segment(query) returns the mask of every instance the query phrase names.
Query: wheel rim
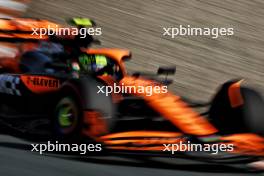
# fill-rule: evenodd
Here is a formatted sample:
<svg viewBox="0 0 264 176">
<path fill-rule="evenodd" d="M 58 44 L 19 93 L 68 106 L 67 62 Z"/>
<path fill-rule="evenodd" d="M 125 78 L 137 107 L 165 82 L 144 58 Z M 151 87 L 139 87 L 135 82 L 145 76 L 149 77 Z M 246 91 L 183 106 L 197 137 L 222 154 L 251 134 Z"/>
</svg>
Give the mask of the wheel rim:
<svg viewBox="0 0 264 176">
<path fill-rule="evenodd" d="M 56 110 L 57 128 L 57 132 L 58 130 L 59 134 L 66 135 L 71 134 L 76 128 L 76 127 L 78 120 L 78 112 L 77 107 L 73 100 L 69 98 L 63 98 L 59 103 L 56 109 L 58 110 Z"/>
</svg>

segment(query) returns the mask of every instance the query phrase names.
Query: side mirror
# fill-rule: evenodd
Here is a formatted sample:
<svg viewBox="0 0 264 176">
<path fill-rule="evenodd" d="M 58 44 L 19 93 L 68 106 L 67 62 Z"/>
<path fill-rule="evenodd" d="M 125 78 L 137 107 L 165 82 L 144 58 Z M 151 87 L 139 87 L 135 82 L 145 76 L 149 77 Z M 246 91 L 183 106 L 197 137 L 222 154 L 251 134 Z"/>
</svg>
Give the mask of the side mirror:
<svg viewBox="0 0 264 176">
<path fill-rule="evenodd" d="M 166 75 L 166 76 L 175 74 L 176 72 L 176 66 L 172 66 L 170 67 L 159 67 L 157 73 L 159 75 Z"/>
</svg>

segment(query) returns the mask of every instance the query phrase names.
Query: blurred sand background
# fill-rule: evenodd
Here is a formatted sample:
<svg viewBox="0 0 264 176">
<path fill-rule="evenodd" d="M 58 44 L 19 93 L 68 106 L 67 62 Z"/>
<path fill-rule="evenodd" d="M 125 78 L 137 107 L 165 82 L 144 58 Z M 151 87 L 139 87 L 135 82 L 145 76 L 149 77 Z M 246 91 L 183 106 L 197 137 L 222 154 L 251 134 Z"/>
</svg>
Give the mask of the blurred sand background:
<svg viewBox="0 0 264 176">
<path fill-rule="evenodd" d="M 151 72 L 155 72 L 159 65 L 177 65 L 177 72 L 174 77 L 174 84 L 170 87 L 174 92 L 193 99 L 206 100 L 212 96 L 218 86 L 222 83 L 230 79 L 243 77 L 264 92 L 264 9 L 264 0 L 145 0 L 39 0 L 34 0 L 31 3 L 25 16 L 30 17 L 45 18 L 56 22 L 65 23 L 64 19 L 68 17 L 77 17 L 79 16 L 93 18 L 97 23 L 98 27 L 102 27 L 102 36 L 98 37 L 102 42 L 102 47 L 111 47 L 126 48 L 131 50 L 133 54 L 133 60 L 127 65 L 130 72 L 138 70 Z M 180 24 L 185 26 L 190 25 L 194 27 L 234 27 L 234 36 L 221 36 L 216 39 L 206 36 L 178 36 L 173 39 L 163 36 L 163 31 L 162 27 L 178 27 Z"/>
</svg>

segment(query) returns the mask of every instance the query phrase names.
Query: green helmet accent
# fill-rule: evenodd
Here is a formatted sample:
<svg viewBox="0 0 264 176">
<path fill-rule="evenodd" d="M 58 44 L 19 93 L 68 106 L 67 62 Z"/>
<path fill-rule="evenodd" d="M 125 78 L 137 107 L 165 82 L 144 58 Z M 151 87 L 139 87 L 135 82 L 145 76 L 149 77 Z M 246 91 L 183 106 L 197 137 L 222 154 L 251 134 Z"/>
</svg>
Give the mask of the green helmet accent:
<svg viewBox="0 0 264 176">
<path fill-rule="evenodd" d="M 91 55 L 83 54 L 81 55 L 80 55 L 78 59 L 79 61 L 79 63 L 82 69 L 86 71 L 93 71 L 97 69 L 103 68 L 103 67 L 107 66 L 108 62 L 107 61 L 107 57 L 102 55 Z"/>
<path fill-rule="evenodd" d="M 95 57 L 96 65 L 99 66 L 103 67 L 107 65 L 107 60 L 106 56 L 100 55 L 96 55 Z"/>
<path fill-rule="evenodd" d="M 81 26 L 90 27 L 94 26 L 94 22 L 90 19 L 86 18 L 82 18 L 81 17 L 77 18 L 72 18 L 70 21 L 70 23 L 77 26 Z"/>
<path fill-rule="evenodd" d="M 90 58 L 87 54 L 83 54 L 81 55 L 80 55 L 78 59 L 82 70 L 89 71 L 93 68 L 91 68 L 92 61 L 91 56 Z"/>
<path fill-rule="evenodd" d="M 69 118 L 70 114 L 69 110 L 70 112 L 70 109 L 68 108 L 62 108 L 59 112 L 59 124 L 62 126 L 67 127 L 65 126 L 69 126 L 73 123 L 71 123 Z"/>
<path fill-rule="evenodd" d="M 85 65 L 91 64 L 91 59 L 87 56 L 89 55 L 84 54 L 80 56 L 79 57 L 79 61 L 83 67 Z"/>
</svg>

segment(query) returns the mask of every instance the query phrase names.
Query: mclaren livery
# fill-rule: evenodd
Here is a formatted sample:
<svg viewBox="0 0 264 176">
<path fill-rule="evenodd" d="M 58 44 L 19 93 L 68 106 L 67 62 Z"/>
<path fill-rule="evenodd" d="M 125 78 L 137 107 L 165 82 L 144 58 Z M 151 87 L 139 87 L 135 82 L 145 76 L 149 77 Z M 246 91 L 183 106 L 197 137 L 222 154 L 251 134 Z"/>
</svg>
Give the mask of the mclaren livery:
<svg viewBox="0 0 264 176">
<path fill-rule="evenodd" d="M 164 151 L 164 146 L 171 147 L 178 143 L 221 144 L 232 145 L 234 150 L 222 152 L 217 155 L 213 155 L 209 152 L 177 152 L 177 157 L 183 157 L 202 160 L 210 162 L 232 163 L 247 163 L 260 161 L 264 158 L 263 117 L 263 101 L 259 93 L 243 84 L 243 80 L 232 80 L 223 84 L 210 103 L 198 103 L 187 100 L 169 91 L 161 93 L 154 92 L 150 97 L 145 91 L 137 91 L 137 87 L 141 86 L 145 89 L 149 87 L 169 85 L 172 81 L 166 77 L 174 73 L 176 68 L 166 67 L 159 68 L 157 75 L 137 72 L 132 74 L 128 74 L 125 67 L 125 61 L 131 59 L 131 52 L 123 49 L 91 48 L 87 46 L 95 41 L 91 36 L 81 40 L 79 36 L 41 36 L 31 35 L 33 27 L 44 28 L 61 25 L 44 20 L 24 19 L 14 19 L 10 20 L 2 19 L 0 23 L 0 41 L 16 44 L 20 52 L 14 57 L 4 57 L 0 58 L 1 73 L 0 78 L 1 122 L 7 131 L 12 129 L 29 135 L 38 131 L 47 131 L 46 135 L 55 140 L 70 141 L 91 141 L 102 143 L 106 150 L 112 152 L 122 152 L 154 155 L 171 156 L 169 149 Z M 132 86 L 136 87 L 130 93 L 112 93 L 110 97 L 98 92 L 98 87 L 107 86 L 113 86 L 114 84 L 122 86 Z M 70 20 L 79 28 L 91 27 L 92 22 L 86 23 L 90 19 L 74 18 Z M 208 111 L 199 114 L 195 109 L 200 107 L 207 107 Z"/>
</svg>

